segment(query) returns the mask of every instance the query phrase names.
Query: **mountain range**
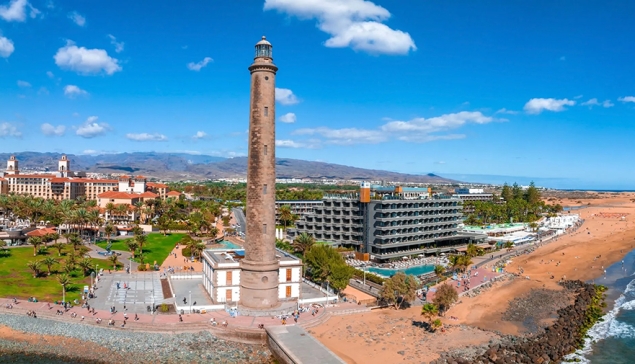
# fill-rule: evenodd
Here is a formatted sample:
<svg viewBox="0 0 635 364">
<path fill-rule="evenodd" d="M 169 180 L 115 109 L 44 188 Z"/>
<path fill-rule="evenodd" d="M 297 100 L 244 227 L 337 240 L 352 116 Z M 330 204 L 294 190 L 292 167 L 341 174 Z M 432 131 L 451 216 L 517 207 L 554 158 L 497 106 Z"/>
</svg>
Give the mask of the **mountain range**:
<svg viewBox="0 0 635 364">
<path fill-rule="evenodd" d="M 225 158 L 206 155 L 195 155 L 180 153 L 135 152 L 131 153 L 105 154 L 99 155 L 79 155 L 67 154 L 72 170 L 109 174 L 114 173 L 141 175 L 151 178 L 170 181 L 185 180 L 202 180 L 226 178 L 246 178 L 247 158 L 243 157 Z M 283 158 L 276 158 L 276 173 L 278 178 L 295 178 L 365 180 L 380 180 L 400 182 L 427 183 L 451 183 L 456 181 L 431 174 L 419 175 L 367 169 L 322 162 Z M 62 155 L 61 153 L 22 152 L 13 154 L 0 153 L 0 160 L 7 160 L 12 154 L 18 159 L 20 168 L 23 172 L 29 170 L 44 171 L 57 171 L 57 162 Z"/>
</svg>

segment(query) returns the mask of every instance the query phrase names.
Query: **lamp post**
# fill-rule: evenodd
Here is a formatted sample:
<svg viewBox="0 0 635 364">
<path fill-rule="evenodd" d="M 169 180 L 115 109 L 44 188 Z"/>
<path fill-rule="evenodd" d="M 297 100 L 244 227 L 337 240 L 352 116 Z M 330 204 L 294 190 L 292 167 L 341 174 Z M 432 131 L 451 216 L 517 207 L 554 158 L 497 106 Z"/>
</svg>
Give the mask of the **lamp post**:
<svg viewBox="0 0 635 364">
<path fill-rule="evenodd" d="M 129 267 L 129 274 L 132 274 L 132 262 L 133 260 L 131 255 L 129 258 L 130 262 Z"/>
<path fill-rule="evenodd" d="M 189 297 L 190 308 L 189 310 L 191 315 L 192 311 L 192 304 L 191 291 L 189 291 Z"/>
<path fill-rule="evenodd" d="M 329 281 L 327 280 L 326 297 L 325 308 L 328 303 L 329 286 Z"/>
<path fill-rule="evenodd" d="M 155 305 L 153 290 L 151 290 L 152 300 L 151 314 L 154 315 L 154 311 Z"/>
<path fill-rule="evenodd" d="M 364 265 L 366 264 L 362 265 L 363 275 L 363 283 L 365 289 L 366 287 L 366 269 L 365 271 L 366 265 Z"/>
</svg>

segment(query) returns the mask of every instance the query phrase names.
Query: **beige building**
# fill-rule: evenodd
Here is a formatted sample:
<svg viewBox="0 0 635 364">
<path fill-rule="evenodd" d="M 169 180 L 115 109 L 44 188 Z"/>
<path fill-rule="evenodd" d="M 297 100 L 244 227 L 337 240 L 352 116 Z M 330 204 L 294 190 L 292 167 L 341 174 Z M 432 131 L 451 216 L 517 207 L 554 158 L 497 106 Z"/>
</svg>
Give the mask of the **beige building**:
<svg viewBox="0 0 635 364">
<path fill-rule="evenodd" d="M 9 158 L 5 172 L 0 174 L 0 194 L 19 194 L 48 199 L 60 200 L 75 199 L 82 197 L 88 200 L 104 200 L 110 198 L 100 195 L 109 192 L 120 192 L 135 195 L 131 197 L 120 198 L 121 202 L 112 202 L 116 204 L 124 203 L 133 204 L 138 200 L 173 197 L 174 193 L 170 192 L 167 184 L 147 182 L 146 178 L 142 176 L 131 177 L 123 176 L 116 179 L 100 179 L 86 178 L 84 172 L 72 172 L 70 161 L 65 154 L 58 160 L 58 169 L 56 173 L 38 174 L 20 174 L 19 162 L 13 155 Z"/>
</svg>

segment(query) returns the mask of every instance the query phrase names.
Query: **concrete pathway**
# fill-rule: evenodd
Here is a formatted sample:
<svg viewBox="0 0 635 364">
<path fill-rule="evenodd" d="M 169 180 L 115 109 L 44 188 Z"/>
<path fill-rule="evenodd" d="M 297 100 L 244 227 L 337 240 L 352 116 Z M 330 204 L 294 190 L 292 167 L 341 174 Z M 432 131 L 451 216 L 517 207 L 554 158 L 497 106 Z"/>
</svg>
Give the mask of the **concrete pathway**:
<svg viewBox="0 0 635 364">
<path fill-rule="evenodd" d="M 341 364 L 346 363 L 316 339 L 310 335 L 302 328 L 298 326 L 273 326 L 266 328 L 270 341 L 270 347 L 274 351 L 276 346 L 280 347 L 293 363 L 310 364 Z M 271 344 L 272 340 L 276 345 Z"/>
</svg>

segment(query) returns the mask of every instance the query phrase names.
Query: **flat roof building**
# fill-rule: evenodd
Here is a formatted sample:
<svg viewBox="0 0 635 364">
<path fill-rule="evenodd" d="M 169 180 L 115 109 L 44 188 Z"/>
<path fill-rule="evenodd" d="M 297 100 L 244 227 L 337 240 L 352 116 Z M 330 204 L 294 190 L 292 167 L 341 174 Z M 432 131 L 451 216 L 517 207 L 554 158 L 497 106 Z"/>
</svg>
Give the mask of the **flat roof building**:
<svg viewBox="0 0 635 364">
<path fill-rule="evenodd" d="M 460 231 L 463 216 L 461 199 L 443 195 L 433 195 L 429 189 L 423 188 L 392 186 L 372 186 L 364 182 L 358 193 L 334 195 L 324 195 L 323 206 L 315 208 L 314 213 L 306 215 L 302 220 L 296 221 L 296 229 L 287 229 L 291 240 L 301 233 L 308 233 L 317 240 L 354 248 L 357 252 L 370 253 L 371 259 L 382 260 L 420 254 L 432 254 L 454 250 L 471 242 L 479 242 L 485 239 L 487 235 L 480 233 L 468 233 Z"/>
</svg>

